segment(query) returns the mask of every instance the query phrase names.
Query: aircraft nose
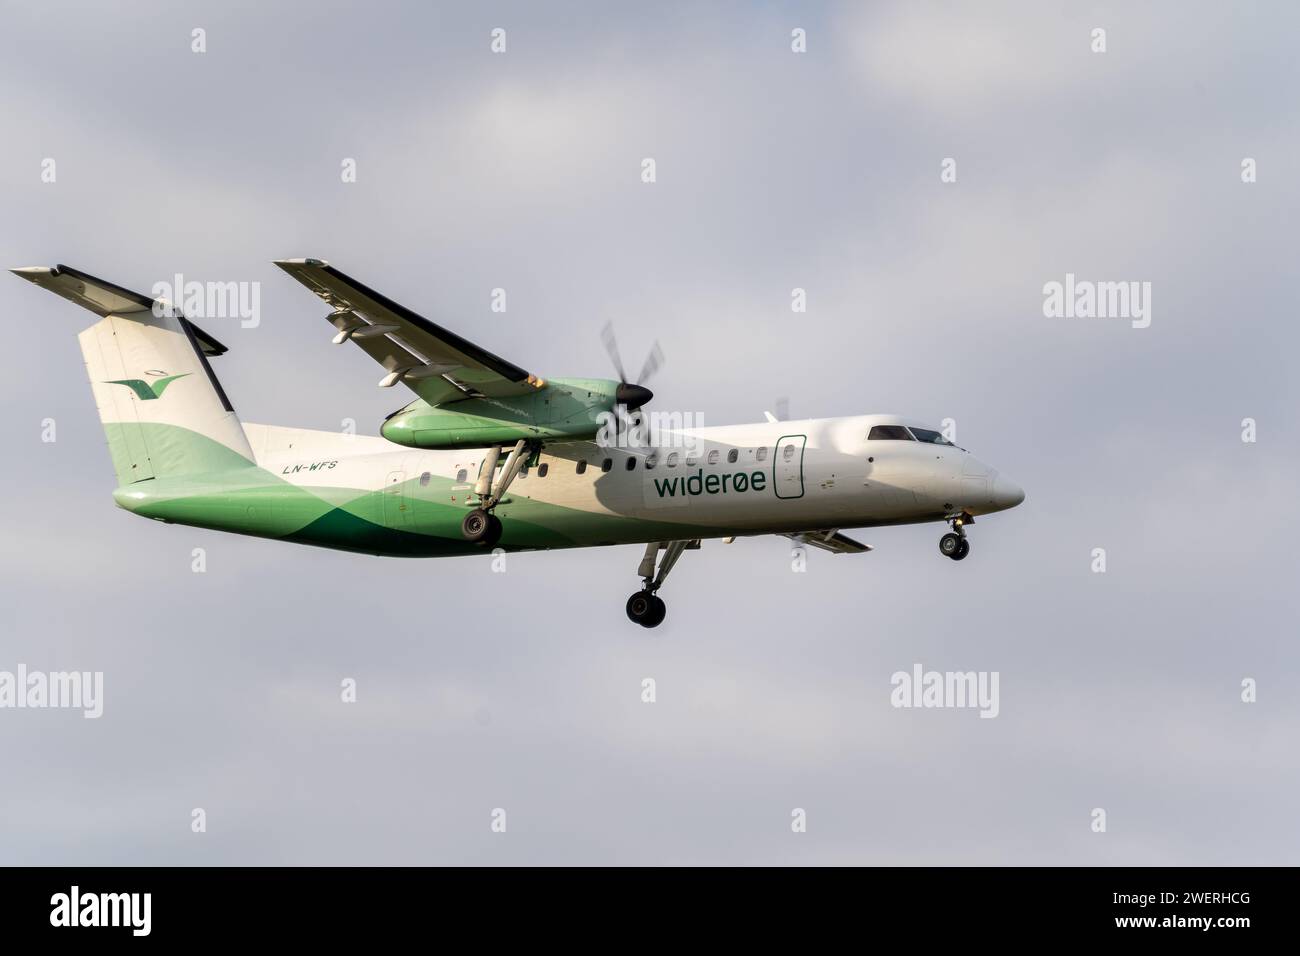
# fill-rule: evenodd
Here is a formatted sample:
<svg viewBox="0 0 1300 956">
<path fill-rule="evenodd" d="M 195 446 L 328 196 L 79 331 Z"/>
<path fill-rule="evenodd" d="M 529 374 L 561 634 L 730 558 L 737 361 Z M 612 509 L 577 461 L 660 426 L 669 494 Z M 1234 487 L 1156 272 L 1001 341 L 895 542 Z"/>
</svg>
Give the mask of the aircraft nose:
<svg viewBox="0 0 1300 956">
<path fill-rule="evenodd" d="M 991 498 L 996 509 L 1001 510 L 1013 508 L 1023 502 L 1026 495 L 1020 486 L 999 475 L 992 481 Z"/>
</svg>

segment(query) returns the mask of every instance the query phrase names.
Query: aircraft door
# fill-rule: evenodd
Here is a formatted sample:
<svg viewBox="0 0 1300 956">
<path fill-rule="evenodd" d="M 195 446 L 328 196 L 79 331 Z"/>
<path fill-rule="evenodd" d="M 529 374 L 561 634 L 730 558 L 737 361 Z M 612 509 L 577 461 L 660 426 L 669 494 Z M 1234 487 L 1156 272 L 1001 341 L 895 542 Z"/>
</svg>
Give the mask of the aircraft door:
<svg viewBox="0 0 1300 956">
<path fill-rule="evenodd" d="M 775 496 L 782 499 L 793 499 L 800 498 L 804 495 L 803 474 L 803 461 L 806 442 L 806 435 L 788 435 L 780 437 L 776 444 L 773 465 L 773 484 Z"/>
<path fill-rule="evenodd" d="M 385 486 L 381 494 L 383 502 L 382 506 L 384 526 L 391 528 L 400 528 L 408 523 L 411 510 L 407 492 L 405 471 L 393 471 L 388 474 Z"/>
</svg>

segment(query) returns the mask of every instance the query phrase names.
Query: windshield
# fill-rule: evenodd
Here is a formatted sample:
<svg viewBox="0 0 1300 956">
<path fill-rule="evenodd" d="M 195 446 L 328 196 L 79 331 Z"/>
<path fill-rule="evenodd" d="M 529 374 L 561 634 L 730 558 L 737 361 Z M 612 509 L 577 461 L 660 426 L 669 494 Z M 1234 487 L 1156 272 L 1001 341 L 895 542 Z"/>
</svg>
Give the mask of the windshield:
<svg viewBox="0 0 1300 956">
<path fill-rule="evenodd" d="M 917 440 L 923 442 L 956 447 L 955 445 L 944 437 L 940 432 L 928 429 L 914 427 L 910 427 L 910 430 Z"/>
<path fill-rule="evenodd" d="M 895 440 L 909 441 L 914 440 L 906 428 L 900 425 L 875 425 L 870 430 L 867 437 L 869 441 L 882 440 Z"/>
</svg>

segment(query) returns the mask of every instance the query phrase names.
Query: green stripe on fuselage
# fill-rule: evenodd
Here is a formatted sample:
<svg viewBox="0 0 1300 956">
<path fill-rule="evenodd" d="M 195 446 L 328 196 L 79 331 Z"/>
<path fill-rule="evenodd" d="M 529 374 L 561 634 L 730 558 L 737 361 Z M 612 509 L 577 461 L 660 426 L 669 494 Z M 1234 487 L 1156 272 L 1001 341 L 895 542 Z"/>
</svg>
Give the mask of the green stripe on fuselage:
<svg viewBox="0 0 1300 956">
<path fill-rule="evenodd" d="M 118 424 L 115 430 L 148 429 L 146 439 L 156 445 L 183 446 L 199 460 L 223 463 L 222 469 L 199 474 L 157 478 L 121 486 L 113 494 L 120 507 L 143 516 L 175 523 L 362 553 L 412 557 L 448 556 L 481 553 L 481 548 L 462 539 L 461 523 L 467 511 L 463 484 L 435 475 L 423 486 L 415 478 L 380 490 L 295 485 L 197 433 L 176 426 Z M 712 529 L 589 512 L 541 502 L 512 493 L 512 499 L 495 510 L 504 525 L 499 547 L 508 551 L 592 546 L 726 534 L 727 529 Z"/>
</svg>

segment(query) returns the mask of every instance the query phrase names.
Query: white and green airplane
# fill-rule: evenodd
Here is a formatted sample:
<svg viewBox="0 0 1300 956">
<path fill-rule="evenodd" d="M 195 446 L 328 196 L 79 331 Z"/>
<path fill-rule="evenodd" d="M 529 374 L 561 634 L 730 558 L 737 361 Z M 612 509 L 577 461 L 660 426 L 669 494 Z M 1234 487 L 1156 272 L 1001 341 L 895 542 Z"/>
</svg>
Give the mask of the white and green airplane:
<svg viewBox="0 0 1300 956">
<path fill-rule="evenodd" d="M 652 392 L 626 380 L 611 338 L 607 339 L 620 379 L 542 379 L 406 309 L 318 259 L 291 259 L 275 263 L 326 302 L 336 344 L 352 341 L 384 367 L 383 388 L 402 384 L 417 398 L 385 419 L 378 438 L 241 422 L 208 361 L 227 349 L 172 306 L 63 266 L 17 268 L 12 272 L 93 312 L 101 318 L 80 334 L 80 344 L 117 477 L 114 499 L 121 508 L 157 520 L 369 554 L 419 557 L 640 543 L 647 546 L 637 571 L 644 584 L 626 603 L 627 617 L 648 628 L 663 622 L 666 607 L 657 593 L 684 550 L 698 548 L 702 539 L 777 533 L 835 553 L 870 551 L 839 529 L 947 521 L 939 551 L 955 561 L 968 555 L 966 528 L 976 517 L 1014 507 L 1025 498 L 1021 489 L 929 427 L 891 415 L 784 421 L 718 427 L 645 429 L 634 424 Z"/>
</svg>

